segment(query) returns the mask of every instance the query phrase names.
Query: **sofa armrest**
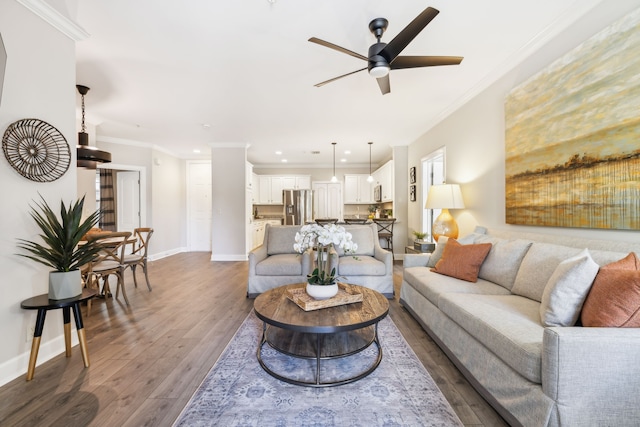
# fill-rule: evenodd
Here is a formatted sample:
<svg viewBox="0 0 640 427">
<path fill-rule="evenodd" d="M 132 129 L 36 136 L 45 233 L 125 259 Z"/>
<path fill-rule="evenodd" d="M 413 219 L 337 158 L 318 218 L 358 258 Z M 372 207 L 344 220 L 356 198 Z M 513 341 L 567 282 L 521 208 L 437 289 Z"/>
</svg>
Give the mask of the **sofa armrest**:
<svg viewBox="0 0 640 427">
<path fill-rule="evenodd" d="M 383 248 L 379 245 L 374 245 L 374 258 L 384 263 L 386 267 L 387 272 L 393 272 L 393 257 L 392 252 L 387 250 Z"/>
<path fill-rule="evenodd" d="M 429 259 L 432 256 L 429 252 L 424 254 L 404 254 L 403 268 L 414 267 L 426 267 Z"/>
<path fill-rule="evenodd" d="M 267 258 L 267 248 L 264 244 L 257 247 L 250 251 L 248 256 L 249 262 L 249 276 L 255 276 L 255 269 L 257 264 Z"/>
<path fill-rule="evenodd" d="M 542 366 L 542 384 L 544 393 L 558 402 L 558 406 L 566 411 L 578 413 L 587 411 L 591 413 L 635 409 L 635 416 L 640 416 L 637 393 L 640 388 L 640 363 L 638 363 L 640 352 L 640 328 L 598 328 L 576 327 L 553 327 L 545 329 L 543 337 Z"/>
</svg>

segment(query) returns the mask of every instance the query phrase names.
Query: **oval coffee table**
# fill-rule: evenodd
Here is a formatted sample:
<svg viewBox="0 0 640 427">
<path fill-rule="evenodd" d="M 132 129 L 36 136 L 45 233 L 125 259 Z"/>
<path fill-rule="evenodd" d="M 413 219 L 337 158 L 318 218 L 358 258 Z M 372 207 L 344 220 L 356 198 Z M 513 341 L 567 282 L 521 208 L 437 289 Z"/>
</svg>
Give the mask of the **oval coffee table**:
<svg viewBox="0 0 640 427">
<path fill-rule="evenodd" d="M 274 288 L 259 295 L 254 301 L 254 310 L 258 318 L 263 321 L 263 334 L 257 352 L 258 361 L 264 370 L 275 378 L 293 384 L 314 387 L 324 387 L 340 385 L 356 381 L 368 375 L 375 370 L 382 360 L 382 351 L 378 337 L 378 322 L 388 314 L 389 303 L 385 296 L 371 289 L 354 285 L 350 285 L 354 291 L 363 295 L 363 301 L 359 302 L 309 311 L 305 311 L 287 297 L 287 291 L 291 289 L 303 288 L 307 285 L 302 283 Z M 377 358 L 371 366 L 346 378 L 335 381 L 322 381 L 320 373 L 321 361 L 353 355 L 366 349 L 374 342 L 377 348 Z M 315 359 L 315 382 L 303 381 L 275 372 L 264 363 L 262 353 L 265 344 L 269 344 L 275 350 L 286 355 L 298 358 Z"/>
</svg>

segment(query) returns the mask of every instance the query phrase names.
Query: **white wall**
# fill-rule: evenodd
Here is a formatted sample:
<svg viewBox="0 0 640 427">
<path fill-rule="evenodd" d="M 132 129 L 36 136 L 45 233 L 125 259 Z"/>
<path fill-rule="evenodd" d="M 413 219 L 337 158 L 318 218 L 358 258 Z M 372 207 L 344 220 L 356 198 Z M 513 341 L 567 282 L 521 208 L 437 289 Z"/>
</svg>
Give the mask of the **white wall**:
<svg viewBox="0 0 640 427">
<path fill-rule="evenodd" d="M 150 246 L 150 257 L 153 259 L 184 251 L 186 250 L 186 182 L 185 161 L 160 150 L 154 148 L 152 144 L 133 141 L 122 141 L 116 142 L 112 139 L 98 135 L 96 145 L 112 154 L 112 164 L 143 168 L 146 175 L 146 186 L 140 190 L 146 192 L 146 218 L 143 218 L 143 226 L 154 227 L 154 233 Z"/>
<path fill-rule="evenodd" d="M 212 178 L 212 251 L 211 260 L 216 261 L 238 261 L 247 259 L 246 240 L 247 230 L 249 223 L 250 210 L 247 205 L 247 192 L 245 179 L 246 155 L 246 144 L 212 144 L 211 156 Z"/>
<path fill-rule="evenodd" d="M 153 158 L 151 192 L 151 201 L 147 201 L 152 221 L 147 225 L 155 229 L 150 246 L 150 255 L 165 255 L 180 252 L 186 250 L 187 243 L 186 204 L 186 165 L 185 161 L 155 149 L 152 154 Z"/>
<path fill-rule="evenodd" d="M 440 147 L 446 146 L 446 182 L 461 184 L 466 209 L 451 211 L 459 223 L 461 235 L 471 232 L 476 225 L 514 229 L 540 233 L 579 236 L 596 239 L 608 239 L 640 242 L 640 233 L 634 231 L 575 229 L 506 225 L 505 220 L 505 154 L 504 99 L 510 90 L 568 51 L 630 11 L 640 6 L 640 0 L 622 0 L 615 2 L 606 2 L 597 7 L 505 75 L 487 89 L 431 129 L 409 146 L 409 164 L 418 168 L 418 176 L 422 175 L 420 168 L 420 159 Z M 422 207 L 412 202 L 409 206 L 409 229 L 420 229 Z M 418 195 L 423 191 L 419 186 Z"/>
<path fill-rule="evenodd" d="M 2 341 L 0 348 L 0 385 L 26 373 L 31 341 L 26 339 L 28 330 L 35 324 L 35 312 L 20 310 L 20 301 L 48 291 L 48 268 L 17 256 L 16 238 L 37 239 L 37 227 L 28 214 L 29 205 L 41 195 L 53 206 L 59 206 L 61 198 L 67 203 L 76 198 L 76 178 L 75 155 L 76 136 L 75 121 L 75 42 L 59 32 L 14 0 L 0 0 L 0 28 L 7 53 L 6 73 L 0 106 L 0 132 L 4 132 L 12 122 L 25 118 L 38 118 L 56 127 L 65 137 L 71 148 L 72 157 L 69 169 L 61 178 L 51 183 L 37 183 L 26 179 L 13 170 L 4 157 L 0 161 L 0 198 L 4 201 L 0 205 L 0 314 L 0 334 Z M 64 351 L 62 310 L 48 312 L 38 359 L 39 364 Z"/>
</svg>

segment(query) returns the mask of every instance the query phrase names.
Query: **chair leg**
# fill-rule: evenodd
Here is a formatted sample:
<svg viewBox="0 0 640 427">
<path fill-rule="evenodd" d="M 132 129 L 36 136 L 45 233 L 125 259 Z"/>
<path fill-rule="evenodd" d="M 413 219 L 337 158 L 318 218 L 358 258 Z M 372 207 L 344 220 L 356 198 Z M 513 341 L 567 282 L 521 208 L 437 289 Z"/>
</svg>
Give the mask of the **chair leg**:
<svg viewBox="0 0 640 427">
<path fill-rule="evenodd" d="M 129 302 L 124 285 L 124 281 L 122 272 L 115 275 L 119 278 L 118 279 L 116 294 L 116 298 L 117 300 L 119 294 L 119 290 L 122 289 L 122 293 L 126 303 L 126 305 L 129 305 Z"/>
<path fill-rule="evenodd" d="M 148 268 L 146 259 L 143 263 L 143 270 L 145 277 L 147 286 L 149 291 L 152 291 L 152 287 L 151 287 L 148 275 Z"/>
<path fill-rule="evenodd" d="M 132 264 L 131 267 L 131 269 L 133 277 L 134 283 L 134 287 L 138 288 L 137 287 L 136 269 L 137 265 L 137 264 Z"/>
</svg>

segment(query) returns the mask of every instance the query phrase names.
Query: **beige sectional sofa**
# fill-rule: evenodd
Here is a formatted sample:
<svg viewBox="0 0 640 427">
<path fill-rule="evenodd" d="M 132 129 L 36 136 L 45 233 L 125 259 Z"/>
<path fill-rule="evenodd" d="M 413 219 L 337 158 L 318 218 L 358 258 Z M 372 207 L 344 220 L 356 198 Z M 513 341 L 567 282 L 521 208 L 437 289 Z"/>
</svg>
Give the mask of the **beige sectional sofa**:
<svg viewBox="0 0 640 427">
<path fill-rule="evenodd" d="M 539 426 L 640 426 L 640 329 L 569 326 L 545 326 L 543 322 L 564 322 L 571 325 L 578 316 L 590 287 L 576 285 L 591 280 L 598 267 L 621 259 L 631 252 L 640 253 L 640 245 L 498 230 L 487 230 L 479 227 L 476 232 L 459 240 L 463 244 L 491 243 L 491 250 L 480 266 L 477 282 L 473 283 L 431 271 L 446 244 L 439 244 L 433 255 L 405 255 L 400 301 L 455 363 L 472 384 L 511 425 Z"/>
</svg>

